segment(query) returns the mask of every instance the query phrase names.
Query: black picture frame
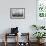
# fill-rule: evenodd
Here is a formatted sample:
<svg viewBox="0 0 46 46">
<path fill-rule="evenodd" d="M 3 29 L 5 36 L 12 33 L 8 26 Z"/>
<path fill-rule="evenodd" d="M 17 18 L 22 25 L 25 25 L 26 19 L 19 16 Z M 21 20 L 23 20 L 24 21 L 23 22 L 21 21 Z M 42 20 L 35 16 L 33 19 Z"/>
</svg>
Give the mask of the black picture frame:
<svg viewBox="0 0 46 46">
<path fill-rule="evenodd" d="M 10 18 L 13 19 L 24 19 L 25 17 L 25 8 L 10 8 Z"/>
</svg>

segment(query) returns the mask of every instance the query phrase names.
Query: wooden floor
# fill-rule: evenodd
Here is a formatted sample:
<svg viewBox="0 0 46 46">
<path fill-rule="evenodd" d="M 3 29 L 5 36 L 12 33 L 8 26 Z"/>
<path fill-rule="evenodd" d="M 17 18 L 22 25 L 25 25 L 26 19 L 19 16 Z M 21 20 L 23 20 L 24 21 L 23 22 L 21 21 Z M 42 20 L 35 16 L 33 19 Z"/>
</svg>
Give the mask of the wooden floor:
<svg viewBox="0 0 46 46">
<path fill-rule="evenodd" d="M 7 46 L 15 46 L 15 41 L 14 43 L 10 42 L 10 44 L 9 42 Z M 37 43 L 32 42 L 31 44 L 30 42 L 30 46 L 37 46 Z M 4 46 L 4 45 L 3 41 L 2 44 L 0 41 L 0 46 Z M 46 43 L 42 44 L 44 45 L 40 45 L 42 46 L 46 46 Z M 25 46 L 25 45 L 24 44 L 24 46 Z"/>
</svg>

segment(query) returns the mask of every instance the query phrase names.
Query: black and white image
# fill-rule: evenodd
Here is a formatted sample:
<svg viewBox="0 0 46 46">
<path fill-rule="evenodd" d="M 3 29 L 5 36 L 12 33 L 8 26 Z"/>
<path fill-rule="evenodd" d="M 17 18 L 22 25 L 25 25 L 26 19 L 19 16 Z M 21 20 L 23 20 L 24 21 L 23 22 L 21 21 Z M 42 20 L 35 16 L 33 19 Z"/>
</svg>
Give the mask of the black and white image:
<svg viewBox="0 0 46 46">
<path fill-rule="evenodd" d="M 25 17 L 25 8 L 10 8 L 10 18 L 13 19 L 24 19 Z"/>
</svg>

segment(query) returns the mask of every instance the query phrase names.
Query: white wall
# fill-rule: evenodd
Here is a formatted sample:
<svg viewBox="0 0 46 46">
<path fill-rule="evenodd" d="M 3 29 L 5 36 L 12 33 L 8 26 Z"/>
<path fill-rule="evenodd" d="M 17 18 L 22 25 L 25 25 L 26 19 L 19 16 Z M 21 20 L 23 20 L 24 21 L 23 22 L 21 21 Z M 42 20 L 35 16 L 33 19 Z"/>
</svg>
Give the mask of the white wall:
<svg viewBox="0 0 46 46">
<path fill-rule="evenodd" d="M 8 29 L 12 27 L 17 27 L 15 26 L 19 27 L 19 31 L 22 32 L 30 32 L 31 36 L 32 35 L 32 31 L 33 32 L 31 28 L 32 23 L 33 24 L 36 24 L 36 0 L 0 0 L 0 34 L 4 33 L 4 32 Z M 25 19 L 10 19 L 10 8 L 25 8 Z M 8 32 L 10 30 L 6 31 Z"/>
</svg>

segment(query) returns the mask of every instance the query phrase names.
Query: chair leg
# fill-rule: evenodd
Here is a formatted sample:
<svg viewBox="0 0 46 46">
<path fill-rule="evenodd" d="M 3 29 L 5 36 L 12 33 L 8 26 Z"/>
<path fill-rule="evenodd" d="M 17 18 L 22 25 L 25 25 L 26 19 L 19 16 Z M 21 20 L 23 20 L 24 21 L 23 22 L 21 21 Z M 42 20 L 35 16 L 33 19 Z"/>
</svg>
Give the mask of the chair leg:
<svg viewBox="0 0 46 46">
<path fill-rule="evenodd" d="M 5 46 L 7 46 L 7 42 L 5 41 L 4 45 L 5 43 Z"/>
</svg>

